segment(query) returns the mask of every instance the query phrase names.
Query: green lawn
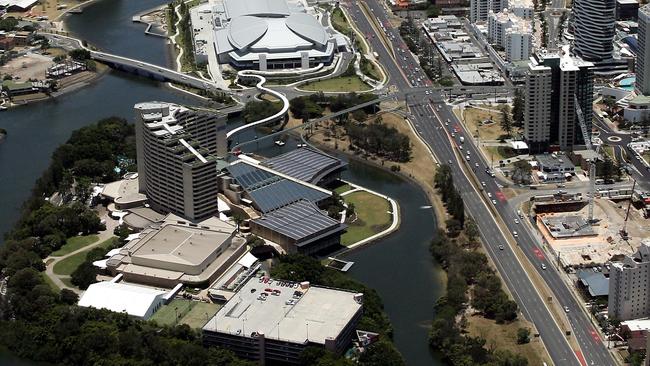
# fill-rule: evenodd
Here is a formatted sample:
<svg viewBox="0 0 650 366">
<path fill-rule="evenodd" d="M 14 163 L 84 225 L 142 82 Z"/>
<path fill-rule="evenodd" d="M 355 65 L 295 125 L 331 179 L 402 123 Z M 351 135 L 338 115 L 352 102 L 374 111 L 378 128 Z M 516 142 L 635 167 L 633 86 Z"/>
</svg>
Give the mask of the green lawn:
<svg viewBox="0 0 650 366">
<path fill-rule="evenodd" d="M 352 189 L 352 188 L 349 184 L 345 183 L 335 188 L 334 189 L 335 192 L 339 194 L 339 195 Z"/>
<path fill-rule="evenodd" d="M 63 256 L 97 241 L 99 236 L 95 235 L 89 235 L 87 236 L 80 236 L 68 238 L 65 244 L 59 249 L 51 254 L 51 256 Z"/>
<path fill-rule="evenodd" d="M 372 88 L 362 81 L 357 75 L 353 76 L 338 77 L 314 82 L 309 82 L 301 86 L 302 89 L 309 91 L 338 92 L 366 91 Z"/>
<path fill-rule="evenodd" d="M 87 254 L 91 249 L 77 253 L 60 261 L 55 264 L 53 270 L 55 274 L 60 275 L 71 275 L 78 266 L 83 263 L 85 259 Z M 116 239 L 116 237 L 112 237 L 104 241 L 97 246 L 100 247 L 107 248 L 111 247 Z"/>
<path fill-rule="evenodd" d="M 506 159 L 511 158 L 517 155 L 514 149 L 509 147 L 501 146 L 487 146 L 483 148 L 487 151 L 486 155 L 489 162 L 493 160 L 495 164 L 498 164 L 498 161 Z"/>
<path fill-rule="evenodd" d="M 387 212 L 391 209 L 389 202 L 383 198 L 364 191 L 359 191 L 343 196 L 346 202 L 354 204 L 357 216 L 357 220 L 353 222 L 347 221 L 348 228 L 346 233 L 341 236 L 341 245 L 347 246 L 385 230 L 391 224 L 392 216 Z"/>
<path fill-rule="evenodd" d="M 345 35 L 350 36 L 351 28 L 347 21 L 347 20 L 343 14 L 342 10 L 339 8 L 335 8 L 331 14 L 331 21 L 334 28 L 339 32 Z"/>
<path fill-rule="evenodd" d="M 152 316 L 150 320 L 155 321 L 161 325 L 174 325 L 178 322 L 174 321 L 177 313 L 179 317 L 178 324 L 186 324 L 193 328 L 200 328 L 208 321 L 205 319 L 210 319 L 219 309 L 221 305 L 180 299 L 173 299 L 171 303 L 163 306 Z"/>
</svg>

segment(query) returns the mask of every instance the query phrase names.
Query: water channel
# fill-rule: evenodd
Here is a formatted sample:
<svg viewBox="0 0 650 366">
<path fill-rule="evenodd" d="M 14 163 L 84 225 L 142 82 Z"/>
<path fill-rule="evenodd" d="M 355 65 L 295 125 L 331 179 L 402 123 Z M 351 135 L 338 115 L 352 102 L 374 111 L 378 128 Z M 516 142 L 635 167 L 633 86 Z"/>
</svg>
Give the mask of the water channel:
<svg viewBox="0 0 650 366">
<path fill-rule="evenodd" d="M 431 261 L 427 246 L 433 235 L 435 219 L 431 210 L 419 208 L 427 203 L 424 193 L 416 186 L 379 169 L 350 161 L 349 169 L 343 174 L 346 179 L 392 197 L 400 203 L 402 221 L 399 231 L 382 240 L 347 254 L 346 258 L 355 262 L 350 275 L 377 290 L 383 300 L 394 329 L 394 341 L 409 365 L 437 365 L 442 364 L 427 348 L 428 326 L 433 316 L 433 304 L 444 292 L 443 276 L 438 266 Z M 133 104 L 140 101 L 161 100 L 195 105 L 201 103 L 197 99 L 154 82 L 115 72 L 108 72 L 92 85 L 47 102 L 16 108 L 0 114 L 0 127 L 8 131 L 8 138 L 0 144 L 0 234 L 4 234 L 17 220 L 22 202 L 27 198 L 35 181 L 47 166 L 53 150 L 67 139 L 72 131 L 106 117 L 115 116 L 131 119 L 133 114 Z M 70 32 L 103 50 L 161 65 L 167 65 L 169 61 L 164 39 L 143 35 L 144 26 L 130 21 L 134 14 L 164 4 L 165 0 L 101 0 L 83 9 L 83 14 L 71 15 L 66 19 L 66 26 Z M 0 365 L 16 364 L 15 360 L 0 357 Z"/>
</svg>

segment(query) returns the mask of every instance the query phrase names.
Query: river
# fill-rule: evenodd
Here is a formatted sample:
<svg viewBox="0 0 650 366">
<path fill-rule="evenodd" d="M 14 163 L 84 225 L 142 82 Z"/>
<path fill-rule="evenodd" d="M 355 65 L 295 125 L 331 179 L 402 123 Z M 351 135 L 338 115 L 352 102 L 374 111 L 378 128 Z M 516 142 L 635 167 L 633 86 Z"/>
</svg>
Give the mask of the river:
<svg viewBox="0 0 650 366">
<path fill-rule="evenodd" d="M 444 292 L 443 276 L 438 266 L 432 261 L 428 251 L 428 244 L 436 227 L 434 215 L 430 209 L 421 209 L 427 202 L 424 192 L 416 186 L 377 168 L 352 162 L 343 176 L 348 180 L 393 197 L 400 205 L 402 222 L 399 230 L 386 238 L 347 254 L 346 258 L 355 262 L 349 274 L 378 291 L 382 298 L 394 329 L 394 341 L 409 365 L 438 365 L 443 364 L 427 348 L 428 326 L 433 316 L 433 304 Z M 69 137 L 72 131 L 106 117 L 115 116 L 131 119 L 133 105 L 139 101 L 159 100 L 198 105 L 199 100 L 151 81 L 111 71 L 89 86 L 50 101 L 16 108 L 0 114 L 0 127 L 9 131 L 6 140 L 0 143 L 0 234 L 8 231 L 18 218 L 21 204 L 29 195 L 31 187 L 47 166 L 52 152 Z M 131 22 L 133 14 L 164 4 L 164 0 L 101 0 L 83 9 L 83 13 L 66 17 L 66 27 L 72 33 L 105 51 L 162 65 L 168 65 L 169 59 L 164 39 L 143 35 L 144 25 Z M 0 365 L 16 364 L 15 360 L 0 359 Z"/>
</svg>

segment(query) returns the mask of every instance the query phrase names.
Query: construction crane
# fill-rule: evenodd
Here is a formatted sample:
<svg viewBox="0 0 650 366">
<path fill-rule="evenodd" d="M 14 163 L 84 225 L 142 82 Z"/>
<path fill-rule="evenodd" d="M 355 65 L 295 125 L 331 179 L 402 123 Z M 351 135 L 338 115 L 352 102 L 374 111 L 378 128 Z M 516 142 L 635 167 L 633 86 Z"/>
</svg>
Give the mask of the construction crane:
<svg viewBox="0 0 650 366">
<path fill-rule="evenodd" d="M 628 239 L 627 224 L 629 217 L 631 206 L 633 199 L 634 190 L 636 185 L 636 180 L 634 180 L 630 195 L 630 199 L 629 200 L 623 227 L 620 232 L 620 234 L 624 241 Z"/>
<path fill-rule="evenodd" d="M 589 170 L 589 184 L 588 223 L 594 223 L 594 217 L 593 215 L 594 205 L 595 187 L 596 163 L 595 159 L 590 159 L 589 162 L 590 165 Z M 585 145 L 588 150 L 593 150 L 590 131 L 587 128 L 582 109 L 578 97 L 574 93 L 574 100 L 576 113 L 580 128 L 582 132 Z M 598 148 L 595 152 L 598 153 Z"/>
</svg>

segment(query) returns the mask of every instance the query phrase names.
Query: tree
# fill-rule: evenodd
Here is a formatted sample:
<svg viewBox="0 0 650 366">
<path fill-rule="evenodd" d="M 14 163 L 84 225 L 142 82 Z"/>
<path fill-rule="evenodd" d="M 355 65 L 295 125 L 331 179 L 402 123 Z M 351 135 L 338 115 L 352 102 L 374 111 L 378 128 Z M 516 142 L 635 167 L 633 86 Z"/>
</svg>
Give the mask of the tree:
<svg viewBox="0 0 650 366">
<path fill-rule="evenodd" d="M 530 342 L 530 330 L 527 328 L 519 328 L 517 332 L 517 343 L 520 344 L 525 344 Z"/>
<path fill-rule="evenodd" d="M 471 243 L 475 243 L 479 235 L 479 230 L 478 226 L 474 220 L 470 217 L 465 220 L 465 233 L 469 242 Z"/>
<path fill-rule="evenodd" d="M 62 303 L 70 305 L 76 305 L 79 299 L 78 295 L 74 292 L 68 289 L 62 289 L 59 295 L 59 299 Z"/>
<path fill-rule="evenodd" d="M 511 137 L 513 128 L 512 121 L 510 114 L 510 110 L 508 106 L 506 105 L 505 105 L 500 108 L 502 116 L 501 117 L 500 125 L 502 129 L 505 133 L 507 137 Z"/>
<path fill-rule="evenodd" d="M 70 51 L 69 51 L 68 55 L 74 60 L 78 61 L 82 61 L 89 60 L 91 57 L 90 51 L 89 51 L 85 49 L 74 49 Z"/>
<path fill-rule="evenodd" d="M 367 348 L 366 352 L 362 353 L 359 359 L 359 365 L 373 365 L 397 366 L 406 365 L 401 355 L 392 343 L 383 339 L 379 340 Z"/>
<path fill-rule="evenodd" d="M 512 113 L 513 125 L 519 128 L 523 127 L 524 117 L 524 100 L 522 91 L 519 89 L 515 89 L 515 93 L 513 103 Z"/>
<path fill-rule="evenodd" d="M 524 184 L 530 183 L 532 169 L 528 161 L 521 160 L 514 163 L 514 170 L 512 176 L 513 181 Z"/>
<path fill-rule="evenodd" d="M 243 224 L 246 219 L 245 216 L 239 213 L 234 213 L 236 214 L 233 214 L 232 218 L 236 225 L 238 234 L 240 232 L 240 228 L 241 224 Z"/>
</svg>

